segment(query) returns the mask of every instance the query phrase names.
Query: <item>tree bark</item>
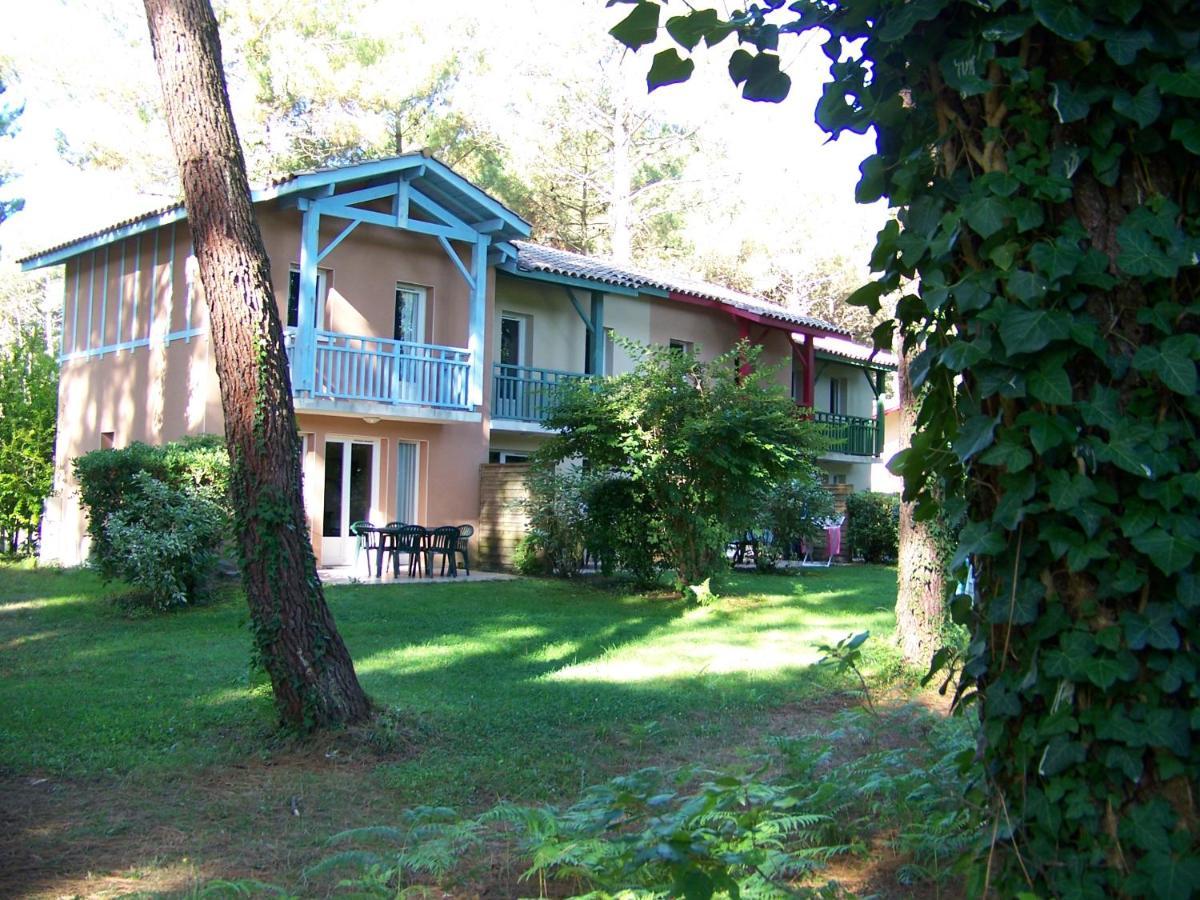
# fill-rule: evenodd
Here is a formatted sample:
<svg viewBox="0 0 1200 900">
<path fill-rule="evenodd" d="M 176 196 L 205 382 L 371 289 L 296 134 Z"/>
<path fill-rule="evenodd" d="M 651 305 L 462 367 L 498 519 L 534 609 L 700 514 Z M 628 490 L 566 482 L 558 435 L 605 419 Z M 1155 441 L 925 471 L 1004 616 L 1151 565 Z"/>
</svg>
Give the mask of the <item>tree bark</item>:
<svg viewBox="0 0 1200 900">
<path fill-rule="evenodd" d="M 903 656 L 910 663 L 919 667 L 927 667 L 941 643 L 941 633 L 945 618 L 944 600 L 945 592 L 944 570 L 935 538 L 929 523 L 914 519 L 915 502 L 902 502 L 900 506 L 898 559 L 897 632 Z M 909 446 L 914 431 L 918 406 L 908 378 L 908 353 L 903 351 L 898 356 L 898 370 L 900 418 L 899 437 L 901 447 Z"/>
<path fill-rule="evenodd" d="M 167 123 L 179 165 L 189 223 L 210 318 L 212 348 L 220 384 L 231 471 L 230 488 L 235 501 L 236 538 L 258 657 L 271 678 L 276 704 L 285 724 L 303 729 L 355 722 L 367 716 L 371 708 L 325 602 L 308 534 L 301 491 L 301 444 L 296 424 L 282 330 L 271 285 L 268 259 L 253 212 L 244 160 L 232 118 L 222 70 L 217 22 L 208 0 L 144 0 L 150 34 L 163 91 Z"/>
</svg>

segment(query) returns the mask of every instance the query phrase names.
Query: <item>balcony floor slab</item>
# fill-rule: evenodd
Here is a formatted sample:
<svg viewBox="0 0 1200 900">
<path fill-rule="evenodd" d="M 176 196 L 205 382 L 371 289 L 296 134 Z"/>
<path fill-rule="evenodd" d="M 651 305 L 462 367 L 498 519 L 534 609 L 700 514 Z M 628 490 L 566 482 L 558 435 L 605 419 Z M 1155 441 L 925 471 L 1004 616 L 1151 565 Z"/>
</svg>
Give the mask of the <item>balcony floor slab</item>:
<svg viewBox="0 0 1200 900">
<path fill-rule="evenodd" d="M 461 423 L 478 423 L 482 421 L 480 412 L 429 407 L 413 404 L 393 404 L 374 401 L 364 401 L 316 397 L 297 397 L 293 398 L 296 412 L 355 418 L 377 418 L 381 420 L 394 421 Z"/>
</svg>

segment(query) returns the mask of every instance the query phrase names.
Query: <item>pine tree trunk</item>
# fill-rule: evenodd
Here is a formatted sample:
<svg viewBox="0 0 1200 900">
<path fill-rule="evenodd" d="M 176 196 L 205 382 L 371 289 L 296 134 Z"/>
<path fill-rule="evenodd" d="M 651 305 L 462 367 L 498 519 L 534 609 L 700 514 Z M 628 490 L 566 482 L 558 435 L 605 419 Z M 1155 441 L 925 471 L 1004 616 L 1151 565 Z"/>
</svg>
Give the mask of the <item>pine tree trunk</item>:
<svg viewBox="0 0 1200 900">
<path fill-rule="evenodd" d="M 902 502 L 900 508 L 898 562 L 898 588 L 896 609 L 898 638 L 905 659 L 917 667 L 927 667 L 941 643 L 941 631 L 945 620 L 944 599 L 944 574 L 935 539 L 928 522 L 919 522 L 914 519 L 915 502 Z M 900 415 L 899 440 L 902 447 L 909 446 L 915 427 L 917 407 L 908 377 L 908 353 L 900 352 L 898 368 Z"/>
<path fill-rule="evenodd" d="M 217 24 L 208 0 L 144 0 L 151 38 L 163 90 L 166 118 L 179 165 L 200 278 L 210 312 L 212 347 L 220 384 L 231 469 L 230 489 L 236 500 L 236 537 L 258 655 L 270 675 L 277 706 L 285 724 L 304 729 L 358 721 L 371 709 L 323 596 L 305 520 L 301 490 L 301 446 L 296 424 L 282 330 L 271 287 L 268 258 L 254 217 L 243 156 L 235 131 L 222 72 Z"/>
</svg>

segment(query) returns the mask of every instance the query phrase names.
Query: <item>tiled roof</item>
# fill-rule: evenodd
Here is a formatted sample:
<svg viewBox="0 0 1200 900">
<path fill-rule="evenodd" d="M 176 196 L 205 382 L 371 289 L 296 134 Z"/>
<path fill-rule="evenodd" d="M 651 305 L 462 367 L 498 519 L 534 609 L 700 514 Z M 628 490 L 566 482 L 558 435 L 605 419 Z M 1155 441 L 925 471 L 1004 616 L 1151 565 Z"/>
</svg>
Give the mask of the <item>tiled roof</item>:
<svg viewBox="0 0 1200 900">
<path fill-rule="evenodd" d="M 597 281 L 629 288 L 676 292 L 703 299 L 713 300 L 725 305 L 800 327 L 836 334 L 849 335 L 847 330 L 828 322 L 799 314 L 757 297 L 729 289 L 722 286 L 686 277 L 651 272 L 635 267 L 522 241 L 512 241 L 518 251 L 517 266 L 519 270 L 548 273 Z"/>
<path fill-rule="evenodd" d="M 885 351 L 875 351 L 873 347 L 859 344 L 852 341 L 838 338 L 821 336 L 814 339 L 814 345 L 815 349 L 826 354 L 895 369 L 898 363 L 896 356 L 892 353 Z"/>
<path fill-rule="evenodd" d="M 15 261 L 19 264 L 65 249 L 73 245 L 83 243 L 102 236 L 145 221 L 176 214 L 182 219 L 184 215 L 184 207 L 181 202 L 161 207 L 124 219 L 100 229 L 78 236 L 32 253 Z"/>
</svg>

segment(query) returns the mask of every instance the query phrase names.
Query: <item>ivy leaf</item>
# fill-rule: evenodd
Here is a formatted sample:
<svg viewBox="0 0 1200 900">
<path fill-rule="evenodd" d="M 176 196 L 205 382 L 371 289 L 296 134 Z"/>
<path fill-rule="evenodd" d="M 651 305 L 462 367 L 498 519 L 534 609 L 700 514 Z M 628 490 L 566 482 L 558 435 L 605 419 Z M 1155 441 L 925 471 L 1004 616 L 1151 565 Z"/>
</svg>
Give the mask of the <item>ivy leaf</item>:
<svg viewBox="0 0 1200 900">
<path fill-rule="evenodd" d="M 790 90 L 791 78 L 780 70 L 780 57 L 771 53 L 760 53 L 753 58 L 748 70 L 742 92 L 742 96 L 749 101 L 780 102 L 787 96 Z"/>
<path fill-rule="evenodd" d="M 1067 82 L 1057 81 L 1051 83 L 1050 94 L 1051 105 L 1057 114 L 1061 123 L 1069 123 L 1085 118 L 1090 107 L 1090 102 L 1084 95 L 1075 92 Z"/>
<path fill-rule="evenodd" d="M 656 40 L 659 22 L 660 8 L 657 3 L 638 2 L 628 16 L 610 30 L 609 34 L 627 47 L 635 51 L 641 47 Z"/>
<path fill-rule="evenodd" d="M 1084 661 L 1081 667 L 1083 674 L 1094 684 L 1102 689 L 1106 690 L 1119 680 L 1130 680 L 1138 674 L 1138 665 L 1136 659 L 1129 653 L 1120 658 L 1106 655 L 1095 656 Z"/>
<path fill-rule="evenodd" d="M 716 11 L 712 9 L 702 9 L 683 15 L 669 18 L 665 26 L 668 33 L 676 42 L 691 52 L 701 40 L 721 29 L 721 21 Z"/>
<path fill-rule="evenodd" d="M 1044 297 L 1047 291 L 1047 284 L 1045 279 L 1034 273 L 1019 268 L 1009 276 L 1006 284 L 1009 294 L 1016 299 L 1027 303 Z"/>
<path fill-rule="evenodd" d="M 1154 84 L 1146 84 L 1134 96 L 1124 91 L 1119 91 L 1114 97 L 1112 103 L 1114 111 L 1136 122 L 1140 127 L 1145 128 L 1157 120 L 1162 111 L 1162 103 L 1158 90 Z"/>
<path fill-rule="evenodd" d="M 1154 76 L 1153 81 L 1163 94 L 1192 98 L 1200 98 L 1200 69 L 1189 65 L 1187 72 L 1163 72 Z"/>
<path fill-rule="evenodd" d="M 1044 777 L 1050 777 L 1070 767 L 1083 761 L 1086 756 L 1086 750 L 1081 743 L 1069 740 L 1063 737 L 1056 737 L 1047 746 L 1038 768 L 1039 774 Z"/>
<path fill-rule="evenodd" d="M 748 78 L 754 58 L 752 54 L 744 49 L 739 48 L 731 54 L 728 65 L 728 70 L 731 78 L 735 85 L 740 85 Z"/>
<path fill-rule="evenodd" d="M 1170 847 L 1170 835 L 1174 831 L 1176 817 L 1170 806 L 1160 798 L 1154 798 L 1145 803 L 1133 806 L 1122 816 L 1119 828 L 1120 838 L 1145 851 L 1156 852 L 1168 852 Z"/>
<path fill-rule="evenodd" d="M 982 26 L 981 35 L 987 41 L 1003 43 L 1009 43 L 1022 37 L 1036 21 L 1031 13 L 1021 13 L 1002 17 L 987 22 Z"/>
<path fill-rule="evenodd" d="M 1176 335 L 1165 340 L 1160 347 L 1160 360 L 1156 372 L 1164 385 L 1177 393 L 1190 397 L 1196 396 L 1198 388 L 1196 363 L 1191 357 L 1189 335 Z"/>
<path fill-rule="evenodd" d="M 1049 371 L 1038 370 L 1030 375 L 1028 381 L 1028 390 L 1033 397 L 1048 404 L 1065 406 L 1072 403 L 1072 388 L 1070 379 L 1065 369 L 1057 367 Z"/>
<path fill-rule="evenodd" d="M 940 61 L 940 68 L 947 85 L 965 97 L 973 96 L 985 93 L 991 89 L 992 85 L 984 76 L 990 59 L 994 56 L 994 47 L 989 43 L 980 44 L 964 40 L 948 43 L 945 54 Z"/>
<path fill-rule="evenodd" d="M 1089 36 L 1093 26 L 1093 18 L 1086 14 L 1071 0 L 1032 0 L 1032 11 L 1042 25 L 1067 41 L 1078 42 Z"/>
<path fill-rule="evenodd" d="M 666 85 L 686 82 L 691 76 L 696 66 L 691 59 L 685 59 L 681 57 L 676 49 L 672 47 L 659 52 L 653 58 L 652 64 L 647 75 L 647 86 L 649 92 Z"/>
<path fill-rule="evenodd" d="M 991 445 L 997 421 L 994 417 L 982 415 L 969 418 L 963 423 L 953 444 L 953 449 L 960 460 L 964 462 L 981 451 Z"/>
<path fill-rule="evenodd" d="M 1200 123 L 1193 119 L 1181 118 L 1173 121 L 1170 137 L 1181 142 L 1187 151 L 1195 155 L 1200 155 Z"/>
<path fill-rule="evenodd" d="M 1148 605 L 1144 613 L 1127 613 L 1121 616 L 1121 621 L 1129 648 L 1133 650 L 1140 650 L 1148 646 L 1158 649 L 1171 650 L 1178 649 L 1180 642 L 1179 635 L 1175 627 L 1172 608 L 1169 604 L 1153 603 Z"/>
<path fill-rule="evenodd" d="M 941 364 L 955 372 L 961 372 L 973 366 L 985 357 L 986 352 L 977 342 L 962 340 L 958 340 L 943 350 L 940 357 Z"/>
<path fill-rule="evenodd" d="M 1084 259 L 1085 254 L 1073 240 L 1061 238 L 1054 242 L 1040 241 L 1031 249 L 1029 255 L 1031 262 L 1052 282 L 1071 274 Z"/>
<path fill-rule="evenodd" d="M 1200 545 L 1193 539 L 1174 534 L 1161 527 L 1155 527 L 1133 538 L 1132 542 L 1137 549 L 1148 557 L 1155 566 L 1165 574 L 1170 575 L 1185 569 L 1192 561 L 1200 549 Z"/>
<path fill-rule="evenodd" d="M 1109 768 L 1116 769 L 1122 772 L 1132 781 L 1136 782 L 1141 778 L 1143 771 L 1143 764 L 1141 754 L 1119 745 L 1108 747 L 1105 753 L 1105 763 Z"/>
<path fill-rule="evenodd" d="M 948 0 L 913 0 L 901 6 L 894 7 L 881 19 L 876 30 L 876 36 L 885 43 L 892 43 L 908 35 L 917 24 L 935 19 L 946 5 Z"/>
<path fill-rule="evenodd" d="M 966 208 L 965 217 L 970 227 L 985 239 L 990 237 L 1003 228 L 1005 218 L 1007 214 L 1007 204 L 1002 200 L 993 196 L 988 196 L 977 201 Z"/>
<path fill-rule="evenodd" d="M 1173 277 L 1179 266 L 1165 253 L 1147 230 L 1139 224 L 1125 221 L 1117 229 L 1117 239 L 1121 249 L 1117 259 L 1118 266 L 1130 275 L 1139 276 L 1156 276 L 1166 278 Z"/>
<path fill-rule="evenodd" d="M 1135 30 L 1113 30 L 1105 39 L 1104 43 L 1105 49 L 1110 58 L 1120 66 L 1128 66 L 1132 64 L 1138 52 L 1151 46 L 1153 39 L 1149 31 L 1142 29 Z"/>
<path fill-rule="evenodd" d="M 1011 441 L 1001 440 L 995 444 L 982 454 L 978 460 L 980 464 L 1002 466 L 1010 473 L 1020 472 L 1032 463 L 1033 457 L 1029 450 Z"/>
<path fill-rule="evenodd" d="M 1025 309 L 1015 309 L 1006 314 L 999 327 L 1001 340 L 1010 354 L 1035 352 L 1042 349 L 1053 340 L 1061 340 L 1067 338 L 1070 332 L 1070 318 L 1062 312 L 1042 309 L 1031 310 Z"/>
</svg>

